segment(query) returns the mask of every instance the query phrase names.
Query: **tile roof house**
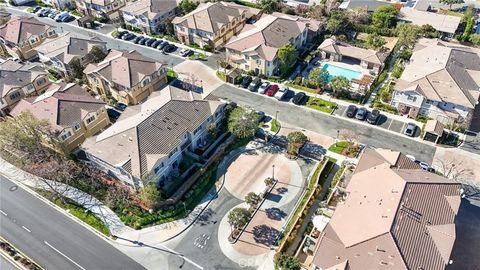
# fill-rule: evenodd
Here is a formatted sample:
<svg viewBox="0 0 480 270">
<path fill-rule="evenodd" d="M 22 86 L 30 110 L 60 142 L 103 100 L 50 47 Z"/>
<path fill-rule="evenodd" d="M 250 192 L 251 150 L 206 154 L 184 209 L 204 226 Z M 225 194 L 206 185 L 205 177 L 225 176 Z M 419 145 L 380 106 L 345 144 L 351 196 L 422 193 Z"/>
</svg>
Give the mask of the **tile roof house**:
<svg viewBox="0 0 480 270">
<path fill-rule="evenodd" d="M 43 43 L 46 39 L 56 37 L 55 27 L 52 26 L 39 21 L 33 17 L 13 16 L 6 24 L 0 25 L 0 55 L 8 53 L 9 54 L 20 59 L 28 60 L 37 56 L 37 52 L 33 49 Z"/>
<path fill-rule="evenodd" d="M 225 44 L 230 38 L 240 32 L 249 18 L 256 18 L 261 14 L 260 10 L 240 5 L 230 2 L 216 2 L 212 3 L 202 3 L 193 11 L 181 17 L 176 17 L 172 22 L 174 26 L 175 34 L 180 42 L 187 44 L 194 43 L 201 46 L 209 45 L 214 48 L 218 48 Z"/>
<path fill-rule="evenodd" d="M 335 269 L 339 270 L 374 269 L 420 269 L 443 270 L 450 262 L 450 256 L 455 239 L 455 220 L 461 201 L 461 185 L 436 174 L 425 171 L 401 153 L 383 149 L 376 150 L 367 148 L 360 158 L 358 165 L 346 189 L 347 197 L 345 201 L 338 205 L 330 221 L 321 234 L 317 244 L 311 269 Z"/>
<path fill-rule="evenodd" d="M 86 16 L 86 15 L 94 17 L 102 17 L 107 18 L 113 21 L 118 21 L 120 17 L 119 16 L 119 9 L 125 5 L 125 0 L 77 0 L 76 3 L 77 10 L 83 15 Z"/>
<path fill-rule="evenodd" d="M 26 111 L 30 111 L 37 119 L 46 119 L 56 131 L 65 148 L 70 151 L 79 146 L 86 138 L 94 135 L 110 125 L 110 121 L 106 111 L 104 102 L 93 97 L 84 89 L 78 85 L 73 83 L 62 83 L 51 84 L 42 95 L 28 98 L 21 100 L 13 109 L 10 113 L 14 117 Z"/>
<path fill-rule="evenodd" d="M 135 186 L 141 186 L 140 179 L 147 174 L 154 173 L 159 181 L 164 181 L 169 176 L 171 172 L 177 169 L 183 157 L 185 151 L 194 151 L 206 138 L 208 124 L 213 123 L 219 125 L 223 116 L 223 103 L 219 101 L 202 100 L 200 95 L 193 92 L 182 90 L 172 86 L 168 86 L 140 105 L 129 107 L 118 121 L 102 133 L 97 136 L 87 139 L 81 147 L 85 152 L 88 159 L 126 183 Z"/>
<path fill-rule="evenodd" d="M 381 6 L 390 5 L 393 3 L 391 2 L 384 1 L 378 0 L 345 0 L 340 4 L 339 8 L 342 9 L 354 9 L 356 8 L 367 9 L 367 11 L 372 12 L 377 8 Z"/>
<path fill-rule="evenodd" d="M 278 13 L 266 15 L 252 25 L 246 25 L 242 31 L 225 45 L 226 51 L 227 59 L 233 67 L 248 71 L 252 71 L 257 74 L 262 74 L 269 76 L 275 74 L 278 65 L 277 56 L 278 49 L 287 44 L 292 44 L 299 50 L 303 49 L 307 42 L 308 36 L 310 31 L 317 33 L 321 30 L 320 24 L 316 21 Z"/>
<path fill-rule="evenodd" d="M 12 60 L 8 60 L 0 64 L 0 116 L 8 114 L 10 111 L 22 98 L 33 95 L 38 95 L 44 92 L 46 88 L 50 85 L 50 81 L 48 79 L 48 73 L 43 70 L 40 66 L 32 64 L 21 64 Z"/>
<path fill-rule="evenodd" d="M 164 27 L 166 22 L 170 21 L 178 14 L 179 10 L 177 0 L 139 0 L 137 1 L 127 3 L 125 7 L 121 8 L 122 17 L 126 25 L 139 29 L 143 32 L 149 34 L 157 34 L 161 27 Z"/>
<path fill-rule="evenodd" d="M 400 9 L 398 17 L 399 20 L 416 25 L 420 26 L 425 25 L 431 25 L 435 29 L 441 33 L 445 35 L 450 37 L 454 35 L 460 23 L 462 18 L 457 16 L 447 15 L 431 12 L 419 10 L 412 8 L 404 7 Z"/>
<path fill-rule="evenodd" d="M 454 43 L 431 39 L 420 39 L 415 46 L 410 61 L 406 65 L 402 75 L 395 85 L 395 90 L 392 101 L 392 105 L 397 107 L 402 114 L 407 114 L 414 119 L 419 114 L 428 116 L 446 123 L 444 118 L 451 119 L 461 122 L 469 119 L 472 111 L 478 102 L 480 95 L 480 50 Z"/>
<path fill-rule="evenodd" d="M 86 75 L 88 84 L 92 90 L 98 94 L 105 96 L 111 96 L 120 102 L 127 104 L 136 104 L 148 98 L 149 95 L 163 87 L 167 82 L 165 65 L 150 58 L 146 57 L 135 51 L 128 52 L 112 50 L 101 63 L 91 63 L 87 65 L 84 71 Z"/>
<path fill-rule="evenodd" d="M 55 38 L 50 39 L 34 49 L 38 52 L 40 61 L 48 68 L 52 68 L 59 72 L 64 77 L 68 75 L 72 75 L 71 64 L 74 59 L 79 59 L 82 66 L 84 66 L 93 61 L 94 57 L 91 53 L 93 48 L 95 47 L 101 50 L 102 52 L 107 53 L 106 43 L 98 38 L 84 38 L 71 33 L 70 31 Z"/>
</svg>

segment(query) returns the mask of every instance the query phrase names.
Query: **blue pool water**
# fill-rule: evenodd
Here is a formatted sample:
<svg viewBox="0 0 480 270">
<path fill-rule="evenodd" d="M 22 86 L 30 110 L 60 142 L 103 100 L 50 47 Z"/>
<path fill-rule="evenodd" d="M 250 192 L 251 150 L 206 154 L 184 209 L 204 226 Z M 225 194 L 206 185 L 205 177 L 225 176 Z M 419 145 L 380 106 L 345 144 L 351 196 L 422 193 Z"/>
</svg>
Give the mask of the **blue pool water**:
<svg viewBox="0 0 480 270">
<path fill-rule="evenodd" d="M 347 78 L 348 80 L 355 79 L 359 79 L 362 77 L 362 73 L 357 71 L 345 68 L 340 67 L 326 63 L 322 66 L 329 72 L 329 78 L 328 76 L 329 81 L 335 76 L 343 76 Z"/>
</svg>

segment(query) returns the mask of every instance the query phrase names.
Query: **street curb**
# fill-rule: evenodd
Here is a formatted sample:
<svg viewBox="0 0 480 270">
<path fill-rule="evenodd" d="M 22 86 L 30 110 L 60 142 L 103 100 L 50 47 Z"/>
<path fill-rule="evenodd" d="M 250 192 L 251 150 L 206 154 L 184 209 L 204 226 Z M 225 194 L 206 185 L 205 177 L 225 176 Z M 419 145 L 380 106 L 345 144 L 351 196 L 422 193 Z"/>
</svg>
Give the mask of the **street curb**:
<svg viewBox="0 0 480 270">
<path fill-rule="evenodd" d="M 26 258 L 37 265 L 41 270 L 42 270 L 46 269 L 40 264 L 29 256 L 28 256 L 19 249 L 4 237 L 0 236 L 0 240 L 1 240 L 7 243 L 12 247 L 25 258 Z M 4 257 L 7 261 L 11 262 L 17 269 L 23 269 L 27 270 L 29 269 L 25 266 L 16 261 L 4 251 L 1 248 L 0 251 L 0 256 Z"/>
</svg>

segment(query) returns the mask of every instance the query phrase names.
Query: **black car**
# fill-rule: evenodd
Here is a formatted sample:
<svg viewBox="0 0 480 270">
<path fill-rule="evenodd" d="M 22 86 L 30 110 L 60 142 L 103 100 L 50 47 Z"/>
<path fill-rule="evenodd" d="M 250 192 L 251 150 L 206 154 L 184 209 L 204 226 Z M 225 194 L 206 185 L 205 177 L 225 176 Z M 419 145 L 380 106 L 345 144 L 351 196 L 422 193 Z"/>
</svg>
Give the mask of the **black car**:
<svg viewBox="0 0 480 270">
<path fill-rule="evenodd" d="M 143 37 L 139 40 L 138 44 L 140 45 L 144 45 L 147 40 L 148 42 L 148 38 Z"/>
<path fill-rule="evenodd" d="M 297 105 L 302 105 L 304 102 L 307 96 L 304 92 L 299 92 L 293 97 L 292 102 Z"/>
<path fill-rule="evenodd" d="M 376 125 L 380 116 L 380 111 L 376 109 L 373 110 L 372 111 L 372 112 L 368 114 L 367 119 L 366 119 L 368 123 Z"/>
<path fill-rule="evenodd" d="M 163 52 L 165 53 L 169 53 L 173 52 L 178 48 L 175 45 L 169 44 L 165 47 L 164 46 Z"/>
<path fill-rule="evenodd" d="M 149 38 L 146 38 L 144 44 L 142 45 L 148 46 L 148 43 L 153 39 Z"/>
<path fill-rule="evenodd" d="M 162 50 L 167 46 L 170 44 L 166 41 L 162 41 L 156 48 L 160 50 Z"/>
<path fill-rule="evenodd" d="M 144 38 L 142 36 L 138 36 L 133 39 L 133 43 L 138 44 L 140 41 L 141 40 Z"/>
<path fill-rule="evenodd" d="M 255 77 L 250 83 L 248 87 L 249 90 L 253 92 L 254 91 L 256 91 L 261 84 L 262 83 L 260 79 L 261 78 Z"/>
<path fill-rule="evenodd" d="M 123 37 L 122 36 L 128 33 L 127 31 L 118 31 L 116 34 L 115 38 L 119 39 Z"/>
<path fill-rule="evenodd" d="M 159 40 L 157 40 L 153 42 L 150 46 L 150 47 L 154 48 L 158 48 L 156 47 L 163 41 Z"/>
<path fill-rule="evenodd" d="M 37 6 L 33 8 L 32 7 L 31 13 L 35 13 L 39 11 L 42 7 L 38 6 Z"/>
<path fill-rule="evenodd" d="M 135 38 L 137 38 L 137 36 L 131 33 L 127 33 L 125 34 L 120 38 L 123 40 L 131 40 Z"/>
<path fill-rule="evenodd" d="M 114 108 L 120 111 L 124 111 L 127 107 L 127 105 L 123 103 L 116 103 L 114 106 Z"/>
<path fill-rule="evenodd" d="M 120 117 L 121 113 L 116 110 L 115 110 L 111 108 L 107 108 L 107 113 L 110 118 L 114 120 L 116 120 Z"/>
<path fill-rule="evenodd" d="M 147 46 L 152 47 L 154 46 L 152 46 L 157 40 L 153 38 L 147 42 L 146 43 Z"/>
<path fill-rule="evenodd" d="M 349 105 L 346 112 L 347 117 L 351 118 L 355 117 L 356 111 L 357 111 L 357 107 L 353 105 Z"/>
<path fill-rule="evenodd" d="M 243 78 L 240 85 L 244 88 L 248 88 L 248 87 L 252 80 L 252 77 L 248 76 L 247 76 L 243 77 Z"/>
</svg>

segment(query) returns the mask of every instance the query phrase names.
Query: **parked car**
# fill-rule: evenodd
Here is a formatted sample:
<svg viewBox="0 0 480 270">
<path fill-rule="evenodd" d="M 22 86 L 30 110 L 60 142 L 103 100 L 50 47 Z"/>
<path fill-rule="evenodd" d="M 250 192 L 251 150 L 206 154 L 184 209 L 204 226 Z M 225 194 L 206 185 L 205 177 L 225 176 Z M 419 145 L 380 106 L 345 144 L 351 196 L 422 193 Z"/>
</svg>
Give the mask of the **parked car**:
<svg viewBox="0 0 480 270">
<path fill-rule="evenodd" d="M 48 9 L 49 8 L 41 8 L 34 13 L 38 16 L 40 16 L 41 13 Z"/>
<path fill-rule="evenodd" d="M 160 50 L 163 50 L 164 48 L 165 47 L 170 44 L 166 41 L 162 41 L 162 42 L 158 44 L 156 48 Z"/>
<path fill-rule="evenodd" d="M 240 84 L 242 88 L 248 88 L 252 80 L 252 77 L 250 76 L 247 76 L 243 77 L 243 78 Z"/>
<path fill-rule="evenodd" d="M 355 117 L 357 120 L 361 120 L 361 121 L 365 120 L 366 117 L 368 113 L 368 110 L 365 108 L 363 107 L 358 109 L 355 115 Z"/>
<path fill-rule="evenodd" d="M 356 111 L 357 111 L 357 107 L 353 105 L 349 105 L 346 112 L 347 117 L 351 118 L 355 117 Z"/>
<path fill-rule="evenodd" d="M 40 6 L 36 6 L 32 8 L 31 13 L 35 13 L 42 9 Z"/>
<path fill-rule="evenodd" d="M 145 45 L 151 47 L 152 44 L 157 41 L 155 38 L 152 38 L 146 42 Z"/>
<path fill-rule="evenodd" d="M 65 15 L 66 14 L 68 14 L 68 12 L 64 11 L 62 12 L 58 12 L 53 18 L 54 20 L 58 22 L 61 21 L 60 18 L 61 17 Z"/>
<path fill-rule="evenodd" d="M 44 8 L 46 9 L 42 9 L 42 10 L 39 14 L 38 13 L 39 17 L 44 17 L 48 16 L 48 14 L 52 11 L 48 8 Z"/>
<path fill-rule="evenodd" d="M 293 97 L 292 102 L 297 105 L 302 105 L 306 99 L 307 97 L 307 95 L 303 92 L 299 92 Z"/>
<path fill-rule="evenodd" d="M 121 38 L 129 32 L 125 31 L 118 31 L 116 34 L 115 38 L 121 39 L 119 38 Z"/>
<path fill-rule="evenodd" d="M 110 118 L 114 120 L 117 120 L 121 115 L 121 113 L 116 110 L 115 110 L 111 108 L 107 108 L 107 113 Z"/>
<path fill-rule="evenodd" d="M 164 47 L 163 52 L 165 53 L 169 53 L 174 52 L 177 48 L 176 46 L 172 44 L 168 44 L 168 45 Z"/>
<path fill-rule="evenodd" d="M 70 20 L 73 19 L 73 15 L 72 17 L 68 12 L 64 11 L 66 12 L 63 12 L 59 14 L 55 17 L 55 21 L 60 22 L 65 22 Z"/>
<path fill-rule="evenodd" d="M 279 89 L 278 85 L 274 84 L 272 85 L 270 85 L 270 86 L 266 92 L 266 95 L 269 96 L 274 96 L 278 90 Z"/>
<path fill-rule="evenodd" d="M 143 37 L 141 36 L 137 36 L 133 39 L 133 43 L 136 44 L 138 44 L 139 43 L 142 38 L 143 40 Z"/>
<path fill-rule="evenodd" d="M 131 33 L 128 33 L 124 34 L 122 37 L 121 36 L 122 40 L 126 40 L 130 41 L 131 40 L 137 38 L 137 36 Z"/>
<path fill-rule="evenodd" d="M 123 103 L 117 102 L 114 106 L 114 108 L 120 111 L 124 111 L 127 107 L 127 105 Z"/>
<path fill-rule="evenodd" d="M 415 160 L 415 164 L 416 162 L 423 170 L 432 172 L 433 170 L 429 164 L 423 161 L 417 160 Z"/>
<path fill-rule="evenodd" d="M 60 13 L 60 11 L 54 10 L 53 10 L 48 14 L 48 18 L 54 19 L 58 13 L 59 15 Z"/>
<path fill-rule="evenodd" d="M 374 125 L 377 124 L 378 120 L 380 116 L 380 111 L 376 109 L 372 110 L 372 112 L 368 114 L 367 118 L 367 122 Z"/>
<path fill-rule="evenodd" d="M 248 87 L 249 90 L 253 92 L 254 91 L 256 91 L 261 84 L 262 83 L 260 79 L 257 77 L 255 77 L 250 83 Z"/>
<path fill-rule="evenodd" d="M 415 135 L 417 129 L 417 125 L 413 123 L 408 123 L 405 129 L 404 134 L 411 137 L 415 136 Z"/>
<path fill-rule="evenodd" d="M 159 40 L 155 40 L 150 46 L 150 47 L 155 48 L 163 41 Z"/>
<path fill-rule="evenodd" d="M 71 16 L 73 15 L 67 14 L 64 16 L 62 16 L 60 20 L 62 21 L 60 22 L 69 22 L 75 20 L 75 17 Z"/>
<path fill-rule="evenodd" d="M 283 99 L 289 90 L 288 86 L 283 86 L 279 88 L 279 89 L 274 95 L 275 98 L 280 101 L 281 100 Z"/>
<path fill-rule="evenodd" d="M 140 45 L 144 45 L 147 40 L 148 42 L 148 38 L 144 37 L 143 37 L 139 40 L 138 44 Z"/>
<path fill-rule="evenodd" d="M 187 57 L 195 53 L 192 50 L 185 48 L 181 50 L 180 49 L 179 55 L 183 57 Z"/>
<path fill-rule="evenodd" d="M 259 88 L 258 93 L 263 94 L 265 94 L 269 87 L 270 87 L 270 83 L 268 82 L 264 82 Z"/>
</svg>

